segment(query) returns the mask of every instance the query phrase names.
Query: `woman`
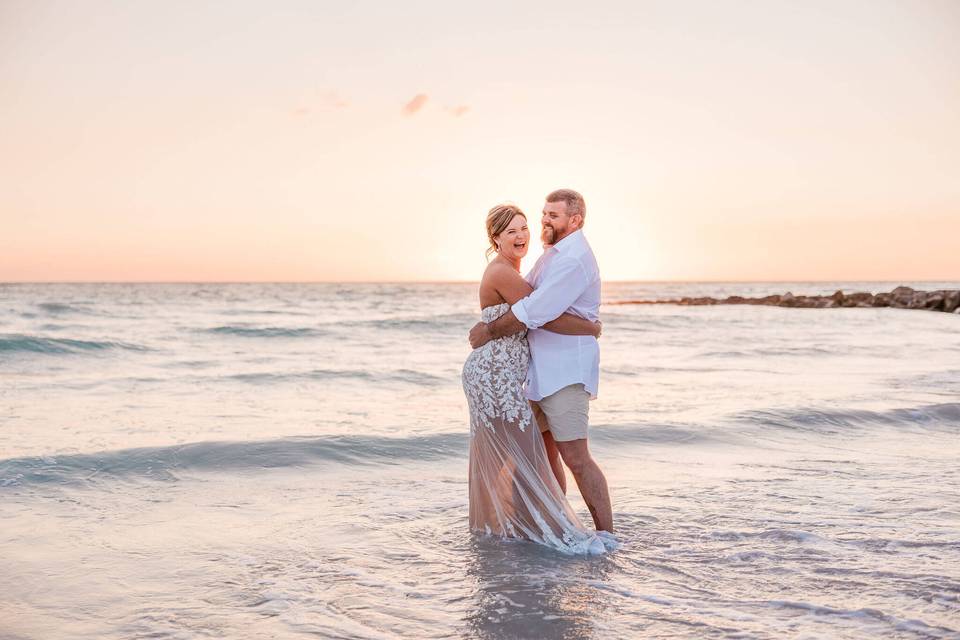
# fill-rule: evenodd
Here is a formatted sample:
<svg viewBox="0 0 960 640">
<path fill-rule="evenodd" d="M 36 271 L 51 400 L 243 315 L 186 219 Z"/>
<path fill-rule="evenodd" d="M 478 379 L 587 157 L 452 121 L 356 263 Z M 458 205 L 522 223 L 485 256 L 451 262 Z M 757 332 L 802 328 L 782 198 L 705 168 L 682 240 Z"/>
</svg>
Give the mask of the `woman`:
<svg viewBox="0 0 960 640">
<path fill-rule="evenodd" d="M 584 527 L 567 501 L 552 471 L 541 434 L 523 390 L 529 362 L 529 351 L 525 332 L 493 340 L 470 354 L 463 368 L 462 380 L 469 407 L 471 428 L 469 477 L 470 525 L 472 530 L 505 537 L 531 540 L 568 553 L 600 553 L 604 551 L 603 542 Z M 499 205 L 488 212 L 486 226 L 490 247 L 486 254 L 497 253 L 483 274 L 479 291 L 482 321 L 489 322 L 507 312 L 513 303 L 529 294 L 533 290 L 519 274 L 520 261 L 527 253 L 530 235 L 525 214 L 515 205 Z M 570 314 L 565 314 L 542 327 L 556 333 L 599 336 L 599 324 Z"/>
</svg>

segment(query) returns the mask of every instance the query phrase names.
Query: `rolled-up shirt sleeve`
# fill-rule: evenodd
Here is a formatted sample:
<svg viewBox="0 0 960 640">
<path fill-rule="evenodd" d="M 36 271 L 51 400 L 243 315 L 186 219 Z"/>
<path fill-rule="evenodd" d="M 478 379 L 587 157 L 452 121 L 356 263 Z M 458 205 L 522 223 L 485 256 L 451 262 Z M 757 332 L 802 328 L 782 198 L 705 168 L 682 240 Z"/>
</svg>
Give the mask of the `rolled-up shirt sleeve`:
<svg viewBox="0 0 960 640">
<path fill-rule="evenodd" d="M 579 298 L 589 284 L 585 270 L 578 260 L 561 255 L 554 260 L 541 284 L 529 295 L 513 304 L 511 308 L 516 318 L 530 329 L 536 329 L 560 316 Z"/>
</svg>

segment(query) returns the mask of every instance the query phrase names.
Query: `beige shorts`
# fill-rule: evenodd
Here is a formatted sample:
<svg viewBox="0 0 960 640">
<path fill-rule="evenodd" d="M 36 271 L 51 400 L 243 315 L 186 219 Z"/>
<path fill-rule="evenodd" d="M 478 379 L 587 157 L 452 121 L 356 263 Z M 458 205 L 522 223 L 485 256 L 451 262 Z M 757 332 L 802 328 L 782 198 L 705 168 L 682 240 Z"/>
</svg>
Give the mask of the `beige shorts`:
<svg viewBox="0 0 960 640">
<path fill-rule="evenodd" d="M 546 417 L 546 423 L 541 419 L 539 424 L 541 432 L 551 431 L 555 441 L 563 442 L 587 438 L 589 405 L 590 395 L 583 384 L 578 383 L 563 388 L 551 395 L 532 403 L 540 409 Z"/>
</svg>

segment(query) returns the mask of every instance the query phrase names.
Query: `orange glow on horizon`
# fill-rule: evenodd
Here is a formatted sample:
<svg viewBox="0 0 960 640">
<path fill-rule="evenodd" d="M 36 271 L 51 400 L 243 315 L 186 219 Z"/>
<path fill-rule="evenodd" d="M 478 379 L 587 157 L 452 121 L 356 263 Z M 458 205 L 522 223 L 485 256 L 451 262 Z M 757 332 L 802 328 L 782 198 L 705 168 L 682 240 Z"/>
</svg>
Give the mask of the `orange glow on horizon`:
<svg viewBox="0 0 960 640">
<path fill-rule="evenodd" d="M 484 213 L 499 201 L 515 201 L 537 224 L 544 194 L 563 185 L 583 192 L 589 205 L 586 231 L 607 280 L 960 280 L 960 158 L 959 11 L 951 4 L 904 5 L 885 1 L 832 7 L 829 21 L 818 7 L 772 2 L 761 6 L 701 5 L 702 22 L 691 23 L 687 10 L 668 2 L 618 3 L 602 8 L 544 7 L 541 13 L 486 7 L 482 13 L 441 3 L 336 12 L 328 7 L 200 6 L 191 9 L 107 2 L 91 8 L 21 4 L 0 9 L 0 119 L 6 125 L 0 160 L 0 281 L 473 281 L 483 272 Z M 410 39 L 420 24 L 434 25 L 428 34 Z"/>
</svg>

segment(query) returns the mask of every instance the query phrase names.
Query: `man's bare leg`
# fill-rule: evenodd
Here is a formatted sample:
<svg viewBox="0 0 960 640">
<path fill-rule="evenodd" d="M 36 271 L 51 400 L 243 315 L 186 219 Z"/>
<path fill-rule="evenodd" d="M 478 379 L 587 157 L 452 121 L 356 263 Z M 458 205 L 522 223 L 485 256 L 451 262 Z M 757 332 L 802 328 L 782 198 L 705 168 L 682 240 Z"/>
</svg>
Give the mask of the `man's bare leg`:
<svg viewBox="0 0 960 640">
<path fill-rule="evenodd" d="M 582 496 L 590 511 L 597 530 L 603 530 L 613 533 L 612 509 L 607 482 L 604 475 L 590 454 L 587 439 L 580 439 L 564 442 L 555 442 L 564 462 L 573 474 Z"/>
<path fill-rule="evenodd" d="M 541 429 L 541 434 L 543 438 L 548 459 L 552 470 L 564 495 L 566 494 L 566 476 L 558 449 L 550 431 Z M 535 419 L 540 426 L 544 428 L 548 428 L 548 419 L 539 405 L 531 400 L 530 405 L 533 411 Z"/>
<path fill-rule="evenodd" d="M 566 494 L 566 475 L 557 446 L 550 431 L 542 432 L 547 454 L 548 460 L 559 485 L 564 495 Z"/>
</svg>

